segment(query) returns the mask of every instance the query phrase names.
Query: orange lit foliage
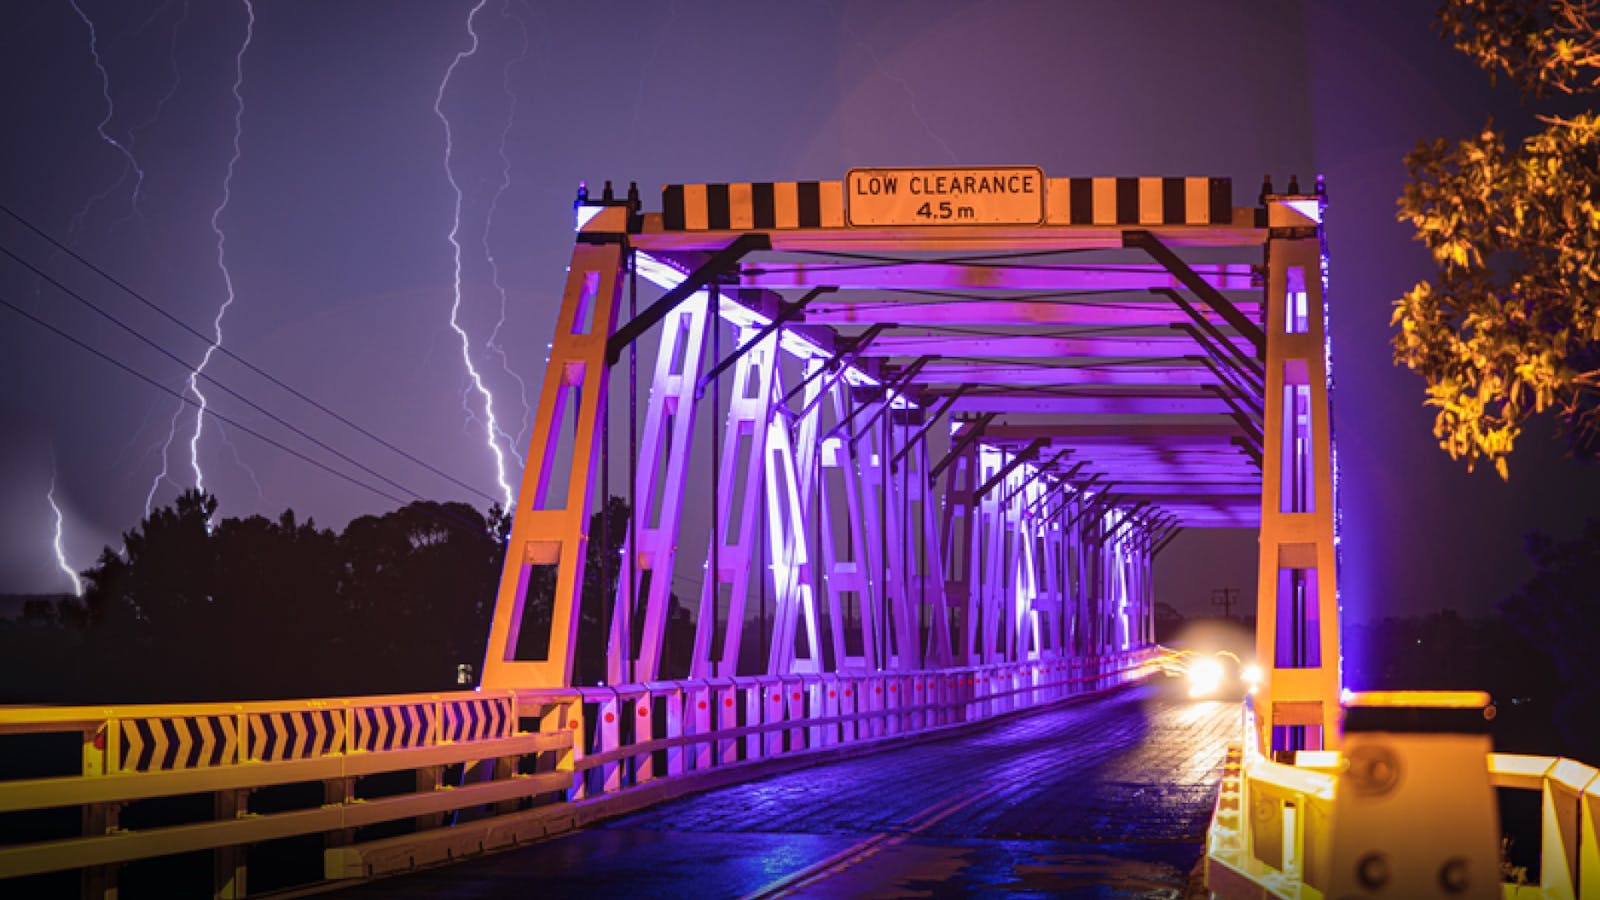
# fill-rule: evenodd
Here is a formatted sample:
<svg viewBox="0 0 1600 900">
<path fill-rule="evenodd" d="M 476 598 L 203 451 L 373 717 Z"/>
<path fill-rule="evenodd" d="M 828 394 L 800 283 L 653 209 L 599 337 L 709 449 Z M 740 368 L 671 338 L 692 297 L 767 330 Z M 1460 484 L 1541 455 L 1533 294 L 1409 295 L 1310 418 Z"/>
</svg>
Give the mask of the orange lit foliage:
<svg viewBox="0 0 1600 900">
<path fill-rule="evenodd" d="M 1396 302 L 1393 316 L 1395 361 L 1425 377 L 1428 405 L 1437 408 L 1434 431 L 1443 449 L 1471 466 L 1485 459 L 1507 478 L 1507 459 L 1529 416 L 1550 411 L 1577 456 L 1600 457 L 1600 204 L 1600 116 L 1587 111 L 1570 117 L 1538 116 L 1543 128 L 1509 151 L 1502 133 L 1487 125 L 1479 135 L 1454 143 L 1441 139 L 1421 143 L 1406 159 L 1412 178 L 1399 202 L 1399 220 L 1411 222 L 1439 266 L 1437 281 L 1423 280 Z M 1505 73 L 1530 97 L 1600 92 L 1600 2 L 1513 0 L 1447 0 L 1438 17 L 1443 33 L 1493 76 Z"/>
</svg>

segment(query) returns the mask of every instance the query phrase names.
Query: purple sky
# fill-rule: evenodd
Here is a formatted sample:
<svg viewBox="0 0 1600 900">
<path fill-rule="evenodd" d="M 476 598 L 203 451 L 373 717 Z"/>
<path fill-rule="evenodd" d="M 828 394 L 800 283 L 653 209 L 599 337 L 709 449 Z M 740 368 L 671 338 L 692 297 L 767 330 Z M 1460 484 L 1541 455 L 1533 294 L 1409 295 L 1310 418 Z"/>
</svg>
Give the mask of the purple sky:
<svg viewBox="0 0 1600 900">
<path fill-rule="evenodd" d="M 1450 462 L 1435 446 L 1419 380 L 1389 364 L 1389 304 L 1427 270 L 1427 256 L 1392 215 L 1405 173 L 1400 158 L 1419 139 L 1527 117 L 1525 111 L 1431 33 L 1428 3 L 755 2 L 547 3 L 488 0 L 477 17 L 480 49 L 459 64 L 442 102 L 454 135 L 454 173 L 462 191 L 462 321 L 508 432 L 520 434 L 528 421 L 515 378 L 535 394 L 570 243 L 571 200 L 578 181 L 637 181 L 653 209 L 661 182 L 831 179 L 859 165 L 1038 164 L 1050 175 L 1231 175 L 1237 204 L 1252 203 L 1262 173 L 1327 176 L 1344 534 L 1342 590 L 1352 615 L 1488 609 L 1528 575 L 1520 538 L 1533 527 L 1569 535 L 1600 499 L 1597 471 L 1567 463 L 1543 426 L 1525 436 L 1509 484 Z M 450 320 L 453 193 L 444 168 L 445 130 L 433 108 L 447 66 L 470 45 L 467 2 L 257 2 L 254 38 L 243 58 L 241 137 L 229 204 L 219 217 L 237 299 L 224 320 L 227 347 L 376 433 L 493 496 L 497 477 Z M 232 149 L 234 62 L 246 29 L 244 2 L 78 2 L 95 27 L 112 105 L 106 103 L 86 24 L 67 0 L 21 0 L 0 5 L 0 116 L 7 130 L 0 200 L 190 322 L 206 328 L 226 295 L 212 227 Z M 0 308 L 5 443 L 0 448 L 0 592 L 67 589 L 51 552 L 48 489 L 54 467 L 69 559 L 80 569 L 142 514 L 177 402 Z M 330 526 L 394 505 L 238 434 L 207 425 L 199 460 L 227 516 L 296 510 Z M 1255 534 L 1228 532 L 1181 536 L 1157 566 L 1160 597 L 1187 613 L 1205 611 L 1213 588 L 1235 586 L 1254 604 Z M 221 381 L 426 497 L 486 502 L 369 442 L 220 357 L 211 370 Z M 0 259 L 3 296 L 180 390 L 184 372 Z M 40 263 L 186 359 L 205 347 L 0 220 L 0 244 Z M 184 414 L 158 502 L 191 482 Z M 211 388 L 219 410 L 303 448 L 305 443 Z M 505 290 L 504 360 L 485 345 L 501 313 L 488 255 Z M 136 206 L 128 158 L 98 134 L 99 124 L 145 172 Z M 501 192 L 503 135 L 510 182 Z"/>
</svg>

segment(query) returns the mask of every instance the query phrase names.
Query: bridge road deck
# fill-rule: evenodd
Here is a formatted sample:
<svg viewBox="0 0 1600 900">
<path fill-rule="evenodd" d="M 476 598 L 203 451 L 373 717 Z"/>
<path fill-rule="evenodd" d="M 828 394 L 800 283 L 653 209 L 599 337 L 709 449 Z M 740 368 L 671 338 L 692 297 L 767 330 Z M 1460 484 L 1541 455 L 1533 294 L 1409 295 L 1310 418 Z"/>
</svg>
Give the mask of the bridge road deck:
<svg viewBox="0 0 1600 900">
<path fill-rule="evenodd" d="M 1158 681 L 1097 699 L 1006 719 L 961 735 L 819 765 L 677 800 L 596 827 L 464 863 L 368 883 L 335 895 L 348 898 L 687 897 L 702 900 L 751 896 L 856 897 L 1033 896 L 1066 897 L 1180 897 L 1200 855 L 1228 742 L 1238 738 L 1238 703 L 1187 699 Z"/>
</svg>

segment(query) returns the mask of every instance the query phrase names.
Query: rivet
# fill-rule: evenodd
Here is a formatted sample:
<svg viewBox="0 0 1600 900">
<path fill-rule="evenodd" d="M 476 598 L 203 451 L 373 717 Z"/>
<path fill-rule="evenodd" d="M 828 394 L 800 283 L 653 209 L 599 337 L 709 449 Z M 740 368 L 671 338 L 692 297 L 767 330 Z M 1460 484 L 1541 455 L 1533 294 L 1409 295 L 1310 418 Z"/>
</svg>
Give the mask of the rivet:
<svg viewBox="0 0 1600 900">
<path fill-rule="evenodd" d="M 1390 880 L 1389 864 L 1385 855 L 1379 852 L 1374 851 L 1363 856 L 1357 863 L 1357 879 L 1367 890 L 1378 890 L 1385 886 Z"/>
<path fill-rule="evenodd" d="M 1387 747 L 1369 744 L 1353 749 L 1348 756 L 1348 782 L 1357 793 L 1369 796 L 1383 795 L 1394 789 L 1401 779 L 1401 767 L 1398 757 Z"/>
<path fill-rule="evenodd" d="M 1462 893 L 1466 892 L 1470 884 L 1468 859 L 1460 857 L 1454 857 L 1447 860 L 1441 867 L 1438 874 L 1438 879 L 1441 889 L 1448 893 Z"/>
</svg>

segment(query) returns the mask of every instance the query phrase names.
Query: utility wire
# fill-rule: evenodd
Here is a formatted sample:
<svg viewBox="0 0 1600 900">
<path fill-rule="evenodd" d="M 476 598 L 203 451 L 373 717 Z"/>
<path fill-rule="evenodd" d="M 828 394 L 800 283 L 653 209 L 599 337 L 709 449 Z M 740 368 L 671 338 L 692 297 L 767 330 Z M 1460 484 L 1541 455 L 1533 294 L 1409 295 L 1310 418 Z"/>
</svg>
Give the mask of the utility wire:
<svg viewBox="0 0 1600 900">
<path fill-rule="evenodd" d="M 124 363 L 14 304 L 4 297 L 0 297 L 0 304 L 44 329 L 71 343 L 189 405 L 199 408 L 198 402 Z M 221 413 L 209 410 L 210 414 L 233 427 L 342 479 L 396 503 L 405 504 L 404 500 L 331 467 L 250 428 Z"/>
<path fill-rule="evenodd" d="M 199 409 L 201 405 L 186 394 L 173 390 L 152 377 L 140 371 L 62 330 L 0 296 L 0 304 L 37 325 L 190 406 Z M 345 481 L 402 506 L 406 505 L 406 500 L 332 467 L 214 410 L 207 409 L 208 414 L 236 429 Z M 436 505 L 442 510 L 443 505 L 424 500 L 426 513 L 447 524 L 458 526 L 477 534 L 481 529 L 476 525 L 460 517 L 433 510 Z"/>
<path fill-rule="evenodd" d="M 224 346 L 218 345 L 217 351 L 302 401 L 417 465 L 450 482 L 481 497 L 496 501 L 498 498 L 474 487 L 415 456 L 300 391 Z M 37 226 L 1 202 L 0 211 L 55 248 L 166 319 L 209 345 L 213 343 L 211 338 L 179 318 Z"/>
<path fill-rule="evenodd" d="M 90 309 L 140 341 L 263 415 L 325 451 L 354 466 L 373 477 L 420 500 L 426 499 L 423 495 L 384 475 L 313 436 L 208 374 L 197 370 L 195 366 L 46 273 L 1 244 L 0 253 L 22 266 L 64 294 Z M 494 503 L 496 498 L 481 492 L 475 492 Z"/>
</svg>

